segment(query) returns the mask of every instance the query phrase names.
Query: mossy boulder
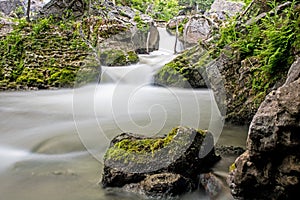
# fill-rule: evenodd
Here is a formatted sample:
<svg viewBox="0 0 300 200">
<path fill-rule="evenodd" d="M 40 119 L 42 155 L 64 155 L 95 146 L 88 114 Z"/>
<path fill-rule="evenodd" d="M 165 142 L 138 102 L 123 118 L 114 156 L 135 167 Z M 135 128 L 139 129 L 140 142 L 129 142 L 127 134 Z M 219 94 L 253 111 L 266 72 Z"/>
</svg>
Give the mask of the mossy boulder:
<svg viewBox="0 0 300 200">
<path fill-rule="evenodd" d="M 154 76 L 154 85 L 158 85 L 174 87 L 191 88 L 206 88 L 208 87 L 204 70 L 205 70 L 204 64 L 211 60 L 207 55 L 207 51 L 200 46 L 195 46 L 188 50 L 181 53 L 173 60 L 162 67 Z"/>
<path fill-rule="evenodd" d="M 123 133 L 117 136 L 112 140 L 108 149 L 104 157 L 104 170 L 102 178 L 102 185 L 104 188 L 109 187 L 121 187 L 126 188 L 127 192 L 131 187 L 134 192 L 138 188 L 142 190 L 138 193 L 146 194 L 146 196 L 155 196 L 162 191 L 165 186 L 169 184 L 169 187 L 177 187 L 178 191 L 186 192 L 180 187 L 186 187 L 191 189 L 196 189 L 197 183 L 197 177 L 200 173 L 209 171 L 211 166 L 220 158 L 214 154 L 213 137 L 209 132 L 185 127 L 176 127 L 164 137 L 146 137 L 129 133 Z M 159 182 L 164 186 L 152 191 L 153 184 L 157 184 L 157 181 L 147 181 L 149 176 L 166 173 L 160 176 L 163 181 Z M 180 194 L 170 192 L 170 196 Z M 182 184 L 178 184 L 178 182 L 173 180 L 179 180 Z M 169 182 L 167 177 L 172 177 Z M 128 184 L 138 184 L 133 186 Z M 151 185 L 145 186 L 146 183 Z"/>
<path fill-rule="evenodd" d="M 100 56 L 101 64 L 105 65 L 106 66 L 123 66 L 137 63 L 139 61 L 139 57 L 138 56 L 134 51 L 130 51 L 126 52 L 122 50 L 108 50 L 103 52 L 102 52 Z"/>
</svg>

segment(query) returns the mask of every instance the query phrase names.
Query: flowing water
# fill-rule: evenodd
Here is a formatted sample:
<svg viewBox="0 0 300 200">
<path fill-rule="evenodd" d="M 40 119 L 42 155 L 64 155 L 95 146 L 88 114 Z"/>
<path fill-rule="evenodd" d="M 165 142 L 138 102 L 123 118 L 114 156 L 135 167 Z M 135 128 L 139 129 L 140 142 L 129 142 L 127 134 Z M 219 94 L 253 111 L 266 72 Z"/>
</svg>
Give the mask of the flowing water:
<svg viewBox="0 0 300 200">
<path fill-rule="evenodd" d="M 135 65 L 124 67 L 103 68 L 102 83 L 90 85 L 75 89 L 67 89 L 40 91 L 12 92 L 2 92 L 0 98 L 0 190 L 0 200 L 18 200 L 22 199 L 31 200 L 83 200 L 100 200 L 141 199 L 139 197 L 119 191 L 102 189 L 98 183 L 101 178 L 103 154 L 108 146 L 110 139 L 122 132 L 132 132 L 152 136 L 166 133 L 176 126 L 181 125 L 197 128 L 208 129 L 213 133 L 217 143 L 228 145 L 244 146 L 246 135 L 246 127 L 223 126 L 222 119 L 214 102 L 212 91 L 205 89 L 201 90 L 183 89 L 151 86 L 152 74 L 162 66 L 173 58 L 173 46 L 175 38 L 167 34 L 165 30 L 160 29 L 161 38 L 160 45 L 160 50 L 147 55 L 140 55 L 140 62 Z M 221 174 L 226 174 L 228 167 L 233 160 L 222 160 L 215 170 Z M 180 199 L 210 199 L 202 192 L 198 191 L 193 193 L 185 195 Z M 229 194 L 221 199 L 231 199 Z"/>
</svg>

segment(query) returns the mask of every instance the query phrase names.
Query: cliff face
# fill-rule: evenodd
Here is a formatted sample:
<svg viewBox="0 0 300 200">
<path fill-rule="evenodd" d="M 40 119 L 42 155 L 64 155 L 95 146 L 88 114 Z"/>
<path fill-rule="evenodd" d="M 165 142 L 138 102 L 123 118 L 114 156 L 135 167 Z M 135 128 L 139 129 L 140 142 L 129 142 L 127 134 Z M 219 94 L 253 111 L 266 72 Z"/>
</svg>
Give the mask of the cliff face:
<svg viewBox="0 0 300 200">
<path fill-rule="evenodd" d="M 229 183 L 232 190 L 232 194 L 238 198 L 251 199 L 291 199 L 300 194 L 299 188 L 300 186 L 300 139 L 299 135 L 300 131 L 300 77 L 299 73 L 300 69 L 300 58 L 298 58 L 291 68 L 288 78 L 285 84 L 276 90 L 269 93 L 252 120 L 247 141 L 247 149 L 235 162 L 235 169 L 230 174 L 229 179 Z"/>
</svg>

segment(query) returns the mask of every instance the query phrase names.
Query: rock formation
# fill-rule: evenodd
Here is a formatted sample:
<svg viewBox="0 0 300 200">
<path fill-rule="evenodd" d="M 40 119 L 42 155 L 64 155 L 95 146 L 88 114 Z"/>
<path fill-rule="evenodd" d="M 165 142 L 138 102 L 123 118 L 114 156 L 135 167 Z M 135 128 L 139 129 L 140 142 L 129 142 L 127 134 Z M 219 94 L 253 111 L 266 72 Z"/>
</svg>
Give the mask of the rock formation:
<svg viewBox="0 0 300 200">
<path fill-rule="evenodd" d="M 5 1 L 0 1 L 0 12 L 4 13 L 5 15 L 9 15 L 13 13 L 14 12 L 19 8 L 20 8 L 22 12 L 23 10 L 23 15 L 25 11 L 23 3 L 21 0 L 3 0 Z"/>
<path fill-rule="evenodd" d="M 247 139 L 247 149 L 235 162 L 235 169 L 230 173 L 229 182 L 233 195 L 238 198 L 247 199 L 292 199 L 299 195 L 300 181 L 300 139 L 299 135 L 300 129 L 300 78 L 299 74 L 300 64 L 300 57 L 292 66 L 285 84 L 276 90 L 269 93 L 252 120 Z"/>
<path fill-rule="evenodd" d="M 43 89 L 78 86 L 88 83 L 95 82 L 99 82 L 99 76 L 101 72 L 101 65 L 114 66 L 124 66 L 137 63 L 139 60 L 137 53 L 148 53 L 158 49 L 159 41 L 159 36 L 158 31 L 153 21 L 149 16 L 137 13 L 128 7 L 120 7 L 112 5 L 109 1 L 93 1 L 90 11 L 89 17 L 85 16 L 88 8 L 84 1 L 66 1 L 54 0 L 46 4 L 39 14 L 29 23 L 22 21 L 18 23 L 11 22 L 6 18 L 0 17 L 0 55 L 3 59 L 0 62 L 0 90 L 12 90 Z M 73 16 L 69 15 L 72 10 Z M 7 47 L 12 45 L 13 48 Z"/>
<path fill-rule="evenodd" d="M 211 14 L 212 12 L 219 13 L 223 13 L 223 12 L 230 16 L 233 16 L 238 13 L 242 12 L 243 8 L 246 5 L 242 2 L 244 1 L 237 1 L 219 0 L 215 0 L 211 6 L 210 10 L 209 11 Z"/>
<path fill-rule="evenodd" d="M 148 138 L 142 136 L 124 133 L 114 138 L 111 142 L 110 146 L 105 155 L 104 162 L 104 170 L 102 180 L 102 185 L 104 188 L 109 187 L 122 187 L 127 191 L 135 192 L 150 197 L 164 197 L 177 196 L 186 192 L 197 188 L 198 178 L 199 173 L 208 173 L 210 168 L 215 162 L 219 160 L 219 157 L 215 155 L 213 145 L 213 138 L 211 134 L 207 132 L 190 128 L 180 127 L 173 129 L 166 137 Z"/>
</svg>

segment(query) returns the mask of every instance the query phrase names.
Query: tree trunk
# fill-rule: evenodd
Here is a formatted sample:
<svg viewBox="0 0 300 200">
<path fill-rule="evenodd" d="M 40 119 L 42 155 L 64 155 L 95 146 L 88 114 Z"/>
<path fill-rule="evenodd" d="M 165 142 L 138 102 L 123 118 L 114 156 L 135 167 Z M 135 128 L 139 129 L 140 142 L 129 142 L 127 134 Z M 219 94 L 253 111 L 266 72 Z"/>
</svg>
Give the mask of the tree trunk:
<svg viewBox="0 0 300 200">
<path fill-rule="evenodd" d="M 26 19 L 29 23 L 30 21 L 30 10 L 31 4 L 31 0 L 28 0 L 27 10 Z"/>
</svg>

